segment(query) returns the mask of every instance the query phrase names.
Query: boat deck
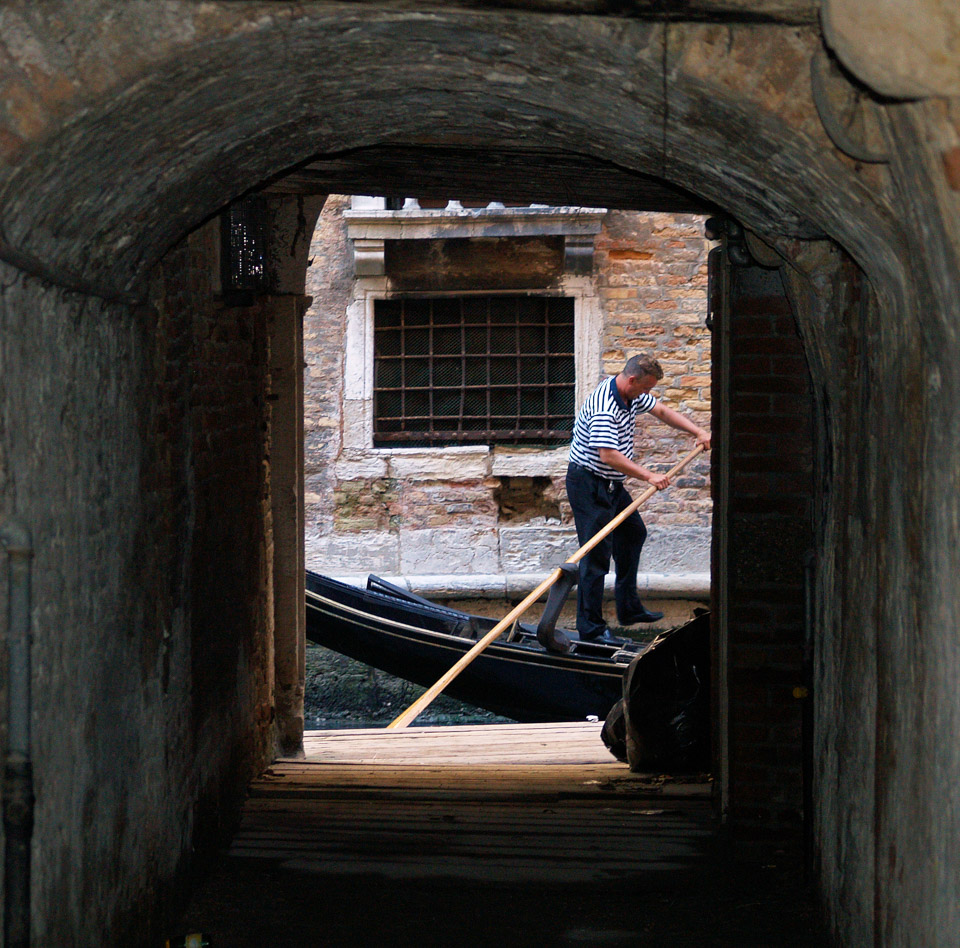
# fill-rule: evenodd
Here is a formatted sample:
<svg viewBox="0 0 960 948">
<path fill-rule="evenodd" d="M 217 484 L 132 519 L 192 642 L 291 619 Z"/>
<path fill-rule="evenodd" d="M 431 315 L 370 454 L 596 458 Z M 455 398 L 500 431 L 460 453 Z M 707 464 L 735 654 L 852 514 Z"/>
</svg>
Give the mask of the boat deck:
<svg viewBox="0 0 960 948">
<path fill-rule="evenodd" d="M 305 738 L 303 757 L 279 759 L 251 785 L 239 832 L 183 918 L 181 931 L 203 931 L 213 944 L 234 946 L 483 945 L 728 944 L 713 938 L 726 929 L 739 946 L 753 943 L 731 918 L 767 918 L 778 939 L 756 944 L 814 944 L 783 933 L 783 904 L 776 895 L 765 915 L 763 887 L 750 884 L 748 916 L 739 913 L 730 889 L 736 874 L 720 868 L 722 848 L 712 816 L 709 783 L 634 774 L 607 753 L 595 722 L 310 732 Z M 796 899 L 796 879 L 790 876 L 790 897 Z"/>
</svg>

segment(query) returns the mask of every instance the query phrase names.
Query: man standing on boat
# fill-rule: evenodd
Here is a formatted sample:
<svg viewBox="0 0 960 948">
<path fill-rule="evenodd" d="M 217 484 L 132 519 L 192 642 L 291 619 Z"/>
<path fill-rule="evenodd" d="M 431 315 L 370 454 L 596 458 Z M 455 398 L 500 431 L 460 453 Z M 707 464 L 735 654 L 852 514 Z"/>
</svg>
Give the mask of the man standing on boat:
<svg viewBox="0 0 960 948">
<path fill-rule="evenodd" d="M 658 362 L 646 354 L 631 357 L 618 375 L 606 378 L 585 401 L 578 414 L 573 431 L 566 482 L 567 493 L 574 515 L 578 539 L 581 547 L 633 501 L 623 485 L 627 476 L 644 480 L 661 491 L 669 485 L 669 477 L 650 471 L 633 460 L 636 415 L 648 412 L 666 425 L 693 435 L 706 449 L 710 449 L 710 434 L 679 413 L 661 404 L 650 392 L 664 374 Z M 580 639 L 605 644 L 620 644 L 605 625 L 602 608 L 604 582 L 612 553 L 616 569 L 615 596 L 618 620 L 625 625 L 659 620 L 663 614 L 645 609 L 637 594 L 637 575 L 641 551 L 648 531 L 636 510 L 624 522 L 579 562 L 577 629 Z"/>
</svg>

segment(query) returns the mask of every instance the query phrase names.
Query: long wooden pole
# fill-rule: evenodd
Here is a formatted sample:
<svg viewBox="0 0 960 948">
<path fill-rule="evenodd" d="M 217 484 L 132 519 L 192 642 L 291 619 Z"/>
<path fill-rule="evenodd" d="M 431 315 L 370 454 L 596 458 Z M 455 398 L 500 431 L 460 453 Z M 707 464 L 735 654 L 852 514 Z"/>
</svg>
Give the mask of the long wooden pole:
<svg viewBox="0 0 960 948">
<path fill-rule="evenodd" d="M 412 704 L 388 725 L 388 730 L 406 727 L 482 652 L 497 638 L 547 590 L 561 577 L 562 572 L 558 567 L 502 619 L 453 665 L 446 673 Z M 647 489 L 568 559 L 567 564 L 577 563 L 658 490 L 652 486 Z M 704 451 L 704 447 L 700 444 L 667 473 L 667 477 L 672 478 Z"/>
</svg>

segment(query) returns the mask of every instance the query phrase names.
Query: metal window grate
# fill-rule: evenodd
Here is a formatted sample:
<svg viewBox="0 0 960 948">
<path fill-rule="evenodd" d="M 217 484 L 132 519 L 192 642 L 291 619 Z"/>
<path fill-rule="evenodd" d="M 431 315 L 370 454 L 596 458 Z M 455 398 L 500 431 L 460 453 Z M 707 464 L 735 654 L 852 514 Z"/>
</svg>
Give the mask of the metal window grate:
<svg viewBox="0 0 960 948">
<path fill-rule="evenodd" d="M 263 199 L 257 195 L 234 202 L 221 216 L 221 277 L 222 291 L 225 297 L 249 296 L 262 291 L 265 286 L 264 240 L 265 230 L 265 207 Z"/>
<path fill-rule="evenodd" d="M 572 430 L 575 398 L 574 306 L 572 298 L 517 296 L 416 297 L 374 301 L 374 444 L 420 446 L 497 443 L 566 443 Z"/>
</svg>

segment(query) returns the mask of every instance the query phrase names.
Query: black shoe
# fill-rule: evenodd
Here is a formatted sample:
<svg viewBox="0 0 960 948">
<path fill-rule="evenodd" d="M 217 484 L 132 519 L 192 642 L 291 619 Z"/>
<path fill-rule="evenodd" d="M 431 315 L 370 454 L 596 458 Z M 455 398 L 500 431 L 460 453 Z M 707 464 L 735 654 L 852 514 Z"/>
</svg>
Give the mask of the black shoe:
<svg viewBox="0 0 960 948">
<path fill-rule="evenodd" d="M 659 611 L 653 611 L 643 608 L 642 610 L 620 619 L 621 623 L 626 626 L 638 623 L 649 623 L 663 619 L 664 613 Z"/>
<path fill-rule="evenodd" d="M 592 644 L 596 644 L 619 647 L 626 643 L 624 640 L 616 637 L 606 627 L 602 632 L 593 636 L 580 635 L 580 641 Z"/>
</svg>

